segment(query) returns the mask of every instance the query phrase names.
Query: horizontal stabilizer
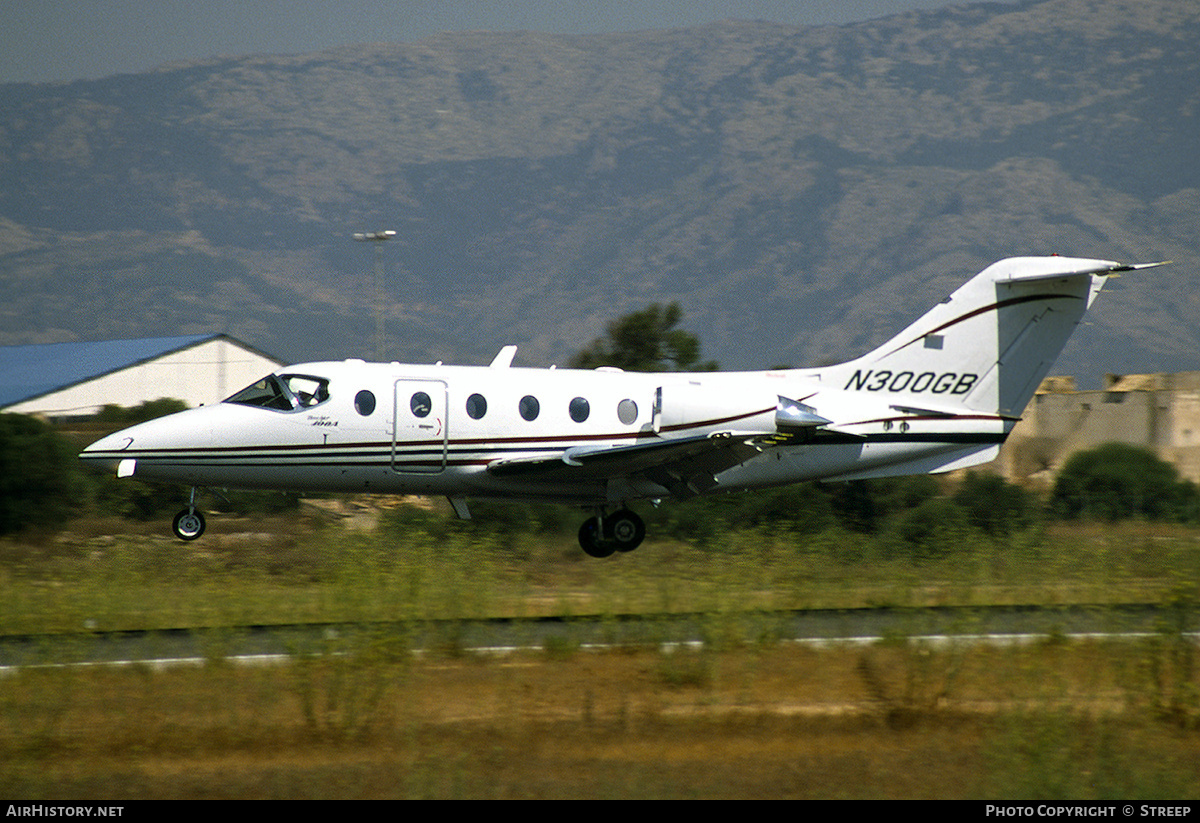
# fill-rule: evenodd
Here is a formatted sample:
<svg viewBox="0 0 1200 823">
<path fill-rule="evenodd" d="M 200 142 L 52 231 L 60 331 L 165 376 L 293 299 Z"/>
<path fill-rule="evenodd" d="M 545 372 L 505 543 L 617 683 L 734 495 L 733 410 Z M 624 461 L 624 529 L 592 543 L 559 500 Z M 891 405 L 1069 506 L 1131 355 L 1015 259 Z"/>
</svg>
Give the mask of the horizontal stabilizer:
<svg viewBox="0 0 1200 823">
<path fill-rule="evenodd" d="M 1170 261 L 1165 261 L 1137 264 L 1121 264 L 1109 261 L 1085 260 L 1070 258 L 1040 257 L 1038 258 L 1014 258 L 1003 262 L 1013 264 L 1008 270 L 997 275 L 995 282 L 1000 283 L 1043 281 L 1085 275 L 1109 276 L 1131 271 L 1152 268 L 1169 264 Z"/>
<path fill-rule="evenodd" d="M 923 417 L 932 417 L 944 419 L 964 418 L 962 410 L 950 410 L 929 406 L 900 405 L 894 404 L 888 408 L 901 413 Z M 996 419 L 1020 420 L 1019 416 L 995 415 Z M 968 417 L 978 417 L 979 415 L 973 413 L 966 415 Z"/>
</svg>

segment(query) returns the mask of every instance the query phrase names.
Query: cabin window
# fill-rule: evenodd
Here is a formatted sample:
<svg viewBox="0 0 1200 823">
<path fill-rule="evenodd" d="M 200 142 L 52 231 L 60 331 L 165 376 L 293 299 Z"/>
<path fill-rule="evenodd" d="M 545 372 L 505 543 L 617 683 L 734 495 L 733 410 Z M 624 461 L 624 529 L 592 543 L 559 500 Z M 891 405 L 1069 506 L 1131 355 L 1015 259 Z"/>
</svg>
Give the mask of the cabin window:
<svg viewBox="0 0 1200 823">
<path fill-rule="evenodd" d="M 324 402 L 329 399 L 328 388 L 328 380 L 302 375 L 283 375 L 281 378 L 296 401 L 298 406 L 307 408 Z"/>
<path fill-rule="evenodd" d="M 229 397 L 225 402 L 288 411 L 293 408 L 293 403 L 282 385 L 274 375 L 270 375 L 262 379 Z"/>
<path fill-rule="evenodd" d="M 370 416 L 374 411 L 376 407 L 376 399 L 373 393 L 368 390 L 361 390 L 356 395 L 354 401 L 354 408 L 361 416 Z"/>
<path fill-rule="evenodd" d="M 590 411 L 590 403 L 584 398 L 580 397 L 576 397 L 569 403 L 569 413 L 572 420 L 578 423 L 582 423 L 589 417 Z"/>
<path fill-rule="evenodd" d="M 412 395 L 410 402 L 410 408 L 414 416 L 420 418 L 424 418 L 430 414 L 432 407 L 432 402 L 430 396 L 421 390 Z"/>
<path fill-rule="evenodd" d="M 476 393 L 469 396 L 466 403 L 466 409 L 468 416 L 473 419 L 478 420 L 484 417 L 487 411 L 487 400 L 480 394 Z"/>
<path fill-rule="evenodd" d="M 519 402 L 519 412 L 522 418 L 527 421 L 532 421 L 536 419 L 540 412 L 540 404 L 536 397 L 528 395 L 521 398 Z"/>
<path fill-rule="evenodd" d="M 306 375 L 284 374 L 286 375 L 268 375 L 231 396 L 224 402 L 283 411 L 290 411 L 319 405 L 329 399 L 328 380 Z"/>
<path fill-rule="evenodd" d="M 628 425 L 633 423 L 637 420 L 638 410 L 636 403 L 630 399 L 624 399 L 618 403 L 617 411 L 618 419 L 623 424 Z"/>
</svg>

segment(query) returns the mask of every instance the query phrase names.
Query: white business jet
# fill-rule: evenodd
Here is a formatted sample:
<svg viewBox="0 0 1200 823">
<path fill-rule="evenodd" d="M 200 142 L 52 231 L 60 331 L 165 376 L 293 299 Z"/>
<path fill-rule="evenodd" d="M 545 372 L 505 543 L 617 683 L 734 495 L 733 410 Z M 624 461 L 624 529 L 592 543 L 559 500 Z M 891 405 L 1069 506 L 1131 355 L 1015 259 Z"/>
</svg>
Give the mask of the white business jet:
<svg viewBox="0 0 1200 823">
<path fill-rule="evenodd" d="M 200 537 L 206 522 L 194 503 L 196 487 L 445 495 L 461 518 L 469 517 L 467 497 L 530 499 L 578 504 L 595 512 L 579 529 L 583 551 L 598 558 L 638 547 L 645 535 L 644 521 L 627 506 L 631 502 L 754 489 L 817 479 L 845 480 L 952 471 L 992 460 L 1089 305 L 1112 274 L 1161 264 L 1124 265 L 1109 261 L 1052 256 L 1008 258 L 986 268 L 885 345 L 853 361 L 829 367 L 734 373 L 631 373 L 612 368 L 589 370 L 512 368 L 516 346 L 505 346 L 488 367 L 369 363 L 358 360 L 306 363 L 281 369 L 213 406 L 196 408 L 140 424 L 107 436 L 85 449 L 79 458 L 127 477 L 193 486 L 191 502 L 174 520 L 174 533 L 184 541 Z"/>
</svg>

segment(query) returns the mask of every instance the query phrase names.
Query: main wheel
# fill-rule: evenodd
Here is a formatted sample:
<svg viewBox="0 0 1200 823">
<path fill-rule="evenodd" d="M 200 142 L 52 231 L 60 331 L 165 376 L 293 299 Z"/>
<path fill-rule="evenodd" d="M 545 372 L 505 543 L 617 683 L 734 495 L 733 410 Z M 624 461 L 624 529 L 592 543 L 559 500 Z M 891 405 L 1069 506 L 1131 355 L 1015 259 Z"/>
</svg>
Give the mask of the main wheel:
<svg viewBox="0 0 1200 823">
<path fill-rule="evenodd" d="M 584 552 L 590 556 L 598 558 L 608 557 L 614 553 L 617 547 L 614 541 L 608 540 L 601 535 L 598 519 L 592 516 L 581 525 L 578 536 L 580 545 Z"/>
<path fill-rule="evenodd" d="M 194 508 L 190 507 L 179 512 L 173 520 L 172 529 L 175 535 L 180 539 L 186 541 L 191 541 L 200 537 L 205 529 L 205 520 L 203 514 Z"/>
<path fill-rule="evenodd" d="M 646 532 L 644 521 L 634 511 L 627 509 L 622 509 L 605 518 L 604 522 L 606 538 L 615 544 L 616 550 L 626 552 L 636 549 L 643 542 Z"/>
</svg>

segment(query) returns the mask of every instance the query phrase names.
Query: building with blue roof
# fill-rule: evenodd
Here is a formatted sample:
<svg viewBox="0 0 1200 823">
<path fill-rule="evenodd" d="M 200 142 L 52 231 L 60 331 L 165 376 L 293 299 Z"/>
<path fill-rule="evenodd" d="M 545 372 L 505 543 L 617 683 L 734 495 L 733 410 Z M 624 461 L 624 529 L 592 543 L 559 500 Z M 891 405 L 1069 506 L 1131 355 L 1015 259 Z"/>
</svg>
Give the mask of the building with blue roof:
<svg viewBox="0 0 1200 823">
<path fill-rule="evenodd" d="M 176 398 L 192 406 L 217 402 L 285 364 L 281 361 L 223 333 L 169 337 L 0 347 L 0 411 L 43 415 L 49 417 L 68 417 L 92 415 L 106 405 L 133 406 L 161 398 Z"/>
</svg>

